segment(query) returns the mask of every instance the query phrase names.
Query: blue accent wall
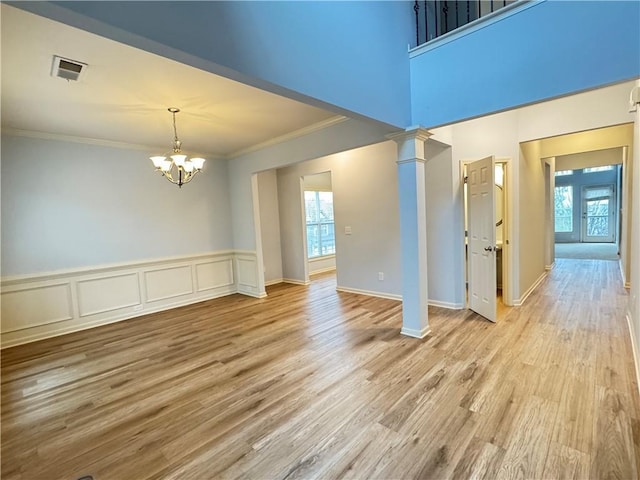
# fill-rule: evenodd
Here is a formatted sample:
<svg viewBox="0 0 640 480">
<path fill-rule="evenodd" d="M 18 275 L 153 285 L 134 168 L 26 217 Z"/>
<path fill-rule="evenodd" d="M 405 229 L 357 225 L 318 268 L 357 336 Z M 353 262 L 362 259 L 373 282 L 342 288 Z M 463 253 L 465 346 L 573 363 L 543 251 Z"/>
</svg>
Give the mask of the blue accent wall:
<svg viewBox="0 0 640 480">
<path fill-rule="evenodd" d="M 640 1 L 543 1 L 528 5 L 504 18 L 412 58 L 410 62 L 411 72 L 412 123 L 432 127 L 450 123 L 635 78 L 640 76 Z"/>
<path fill-rule="evenodd" d="M 277 93 L 323 107 L 334 106 L 337 113 L 358 114 L 395 126 L 405 127 L 410 121 L 409 60 L 406 51 L 414 33 L 413 12 L 408 2 L 387 1 L 379 2 L 362 1 L 340 2 L 309 1 L 223 2 L 208 1 L 140 2 L 83 1 L 79 2 L 15 2 L 16 6 L 95 33 Z"/>
</svg>

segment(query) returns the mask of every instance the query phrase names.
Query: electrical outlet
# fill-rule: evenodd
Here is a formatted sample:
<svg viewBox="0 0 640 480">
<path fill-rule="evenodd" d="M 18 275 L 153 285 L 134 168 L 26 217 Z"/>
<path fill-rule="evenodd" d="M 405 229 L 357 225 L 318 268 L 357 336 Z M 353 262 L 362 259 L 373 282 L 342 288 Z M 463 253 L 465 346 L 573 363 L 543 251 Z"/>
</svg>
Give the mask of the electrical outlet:
<svg viewBox="0 0 640 480">
<path fill-rule="evenodd" d="M 352 233 L 352 231 L 351 226 L 345 226 L 344 229 L 344 233 L 347 235 L 351 235 Z"/>
<path fill-rule="evenodd" d="M 379 281 L 383 281 L 384 279 L 384 273 L 382 272 L 378 272 L 378 279 Z"/>
</svg>

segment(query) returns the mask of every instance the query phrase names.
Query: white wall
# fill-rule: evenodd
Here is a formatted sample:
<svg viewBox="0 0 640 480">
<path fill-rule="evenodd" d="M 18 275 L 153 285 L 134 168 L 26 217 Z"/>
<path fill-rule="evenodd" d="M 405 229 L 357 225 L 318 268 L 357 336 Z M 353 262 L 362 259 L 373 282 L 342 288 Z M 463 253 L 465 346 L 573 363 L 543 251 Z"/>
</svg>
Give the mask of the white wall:
<svg viewBox="0 0 640 480">
<path fill-rule="evenodd" d="M 171 184 L 154 171 L 146 151 L 67 142 L 56 140 L 3 135 L 1 148 L 2 160 L 2 277 L 176 256 L 206 253 L 233 248 L 232 243 L 226 161 L 207 160 L 204 171 L 181 189 Z"/>
<path fill-rule="evenodd" d="M 464 299 L 460 285 L 464 282 L 460 269 L 455 267 L 459 263 L 463 246 L 463 232 L 460 228 L 461 211 L 462 205 L 458 200 L 456 195 L 460 177 L 452 161 L 452 147 L 428 139 L 425 146 L 425 155 L 428 160 L 425 167 L 425 176 L 427 235 L 428 295 L 429 304 L 452 308 L 464 308 Z"/>
<path fill-rule="evenodd" d="M 303 226 L 304 217 L 301 199 L 301 178 L 313 174 L 330 171 L 334 202 L 334 211 L 336 235 L 336 259 L 338 288 L 397 297 L 401 292 L 398 205 L 396 165 L 396 146 L 392 141 L 385 142 L 303 162 L 278 170 L 278 184 L 283 260 L 283 274 L 285 278 L 305 282 L 305 268 L 306 257 L 304 249 Z M 345 226 L 351 226 L 351 235 L 345 234 Z M 378 280 L 378 272 L 384 272 L 384 281 Z"/>
<path fill-rule="evenodd" d="M 622 148 L 612 148 L 595 151 L 583 152 L 575 154 L 556 156 L 556 171 L 567 170 L 573 170 L 586 168 L 619 164 L 623 163 L 623 155 Z"/>
<path fill-rule="evenodd" d="M 303 178 L 303 182 L 304 190 L 313 191 L 323 191 L 327 192 L 332 191 L 331 172 L 317 173 L 319 174 L 305 175 Z"/>
<path fill-rule="evenodd" d="M 280 229 L 277 176 L 275 169 L 257 173 L 258 183 L 261 235 L 264 269 L 264 279 L 266 284 L 277 282 L 283 279 L 281 249 L 280 238 L 281 234 Z"/>
</svg>

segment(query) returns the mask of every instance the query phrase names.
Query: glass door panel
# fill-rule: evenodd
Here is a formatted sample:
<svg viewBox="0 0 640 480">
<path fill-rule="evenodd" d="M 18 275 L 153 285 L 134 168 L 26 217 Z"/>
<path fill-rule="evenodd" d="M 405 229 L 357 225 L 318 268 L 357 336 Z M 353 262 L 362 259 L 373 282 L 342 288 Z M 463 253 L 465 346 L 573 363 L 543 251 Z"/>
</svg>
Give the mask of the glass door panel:
<svg viewBox="0 0 640 480">
<path fill-rule="evenodd" d="M 612 184 L 607 186 L 589 187 L 583 187 L 582 242 L 611 242 L 615 241 L 614 200 L 614 192 Z"/>
</svg>

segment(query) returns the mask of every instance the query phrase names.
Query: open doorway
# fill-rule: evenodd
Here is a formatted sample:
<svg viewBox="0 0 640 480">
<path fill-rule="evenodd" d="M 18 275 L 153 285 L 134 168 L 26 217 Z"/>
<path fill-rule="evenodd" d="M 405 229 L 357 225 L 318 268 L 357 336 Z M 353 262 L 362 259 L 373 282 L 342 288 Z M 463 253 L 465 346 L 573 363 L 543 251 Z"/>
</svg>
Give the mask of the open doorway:
<svg viewBox="0 0 640 480">
<path fill-rule="evenodd" d="M 492 181 L 493 187 L 488 190 L 494 210 L 492 215 L 475 210 L 471 199 L 472 195 L 469 177 L 470 166 L 476 162 L 462 161 L 462 169 L 464 181 L 463 188 L 464 223 L 464 230 L 465 289 L 467 307 L 479 313 L 492 321 L 496 321 L 502 306 L 511 305 L 510 296 L 510 282 L 509 268 L 510 255 L 509 234 L 510 230 L 509 213 L 509 163 L 508 159 L 494 159 L 493 164 Z M 481 221 L 486 224 L 490 235 L 483 235 L 490 239 L 490 245 L 483 245 L 481 253 L 485 259 L 483 273 L 478 277 L 477 267 L 473 267 L 472 263 L 474 252 L 472 246 L 473 232 L 469 233 L 479 216 L 487 218 Z M 490 304 L 486 310 L 479 311 L 474 305 L 472 296 L 476 295 L 474 286 L 474 282 L 489 286 L 493 294 L 485 292 L 483 302 Z"/>
<path fill-rule="evenodd" d="M 336 251 L 332 180 L 330 171 L 321 173 L 303 176 L 301 182 L 303 193 L 305 223 L 304 227 L 305 251 L 308 275 L 311 276 L 327 272 L 335 271 L 336 265 L 335 255 Z"/>
<path fill-rule="evenodd" d="M 622 184 L 622 165 L 611 164 L 597 166 L 559 170 L 555 172 L 554 206 L 555 244 L 556 258 L 620 260 L 620 212 Z"/>
</svg>

